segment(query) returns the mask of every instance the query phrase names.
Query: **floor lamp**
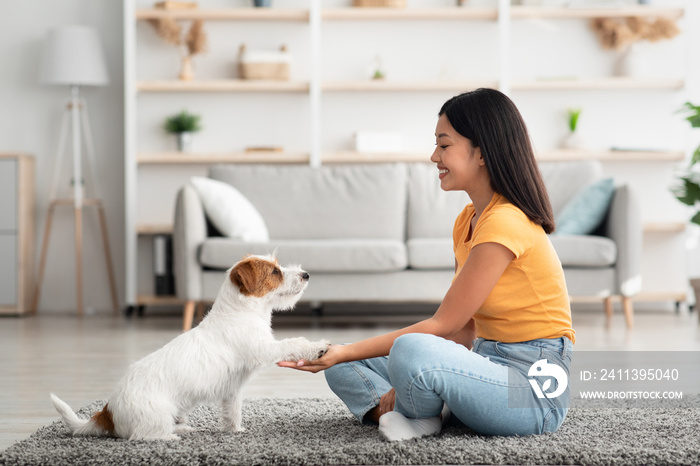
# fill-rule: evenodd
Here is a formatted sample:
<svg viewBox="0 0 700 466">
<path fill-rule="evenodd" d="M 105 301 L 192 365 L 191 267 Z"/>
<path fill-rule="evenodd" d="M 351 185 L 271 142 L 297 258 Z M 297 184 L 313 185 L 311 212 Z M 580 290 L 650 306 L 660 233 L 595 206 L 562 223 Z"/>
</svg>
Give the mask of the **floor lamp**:
<svg viewBox="0 0 700 466">
<path fill-rule="evenodd" d="M 75 240 L 77 311 L 79 315 L 83 315 L 82 249 L 83 229 L 83 206 L 97 206 L 106 262 L 110 289 L 114 312 L 118 313 L 118 303 L 105 217 L 101 194 L 96 172 L 93 141 L 90 129 L 86 101 L 79 96 L 80 86 L 102 86 L 108 83 L 107 69 L 98 34 L 93 28 L 82 26 L 67 26 L 54 29 L 48 33 L 44 46 L 40 72 L 40 82 L 47 84 L 70 86 L 71 96 L 64 113 L 61 128 L 57 156 L 49 198 L 49 205 L 44 235 L 34 300 L 34 310 L 38 307 L 54 211 L 57 206 L 73 206 L 75 223 Z M 58 199 L 58 192 L 69 127 L 71 133 L 73 172 L 73 199 Z M 84 140 L 88 172 L 86 177 L 90 179 L 94 194 L 93 198 L 86 198 L 87 183 L 84 185 L 81 148 Z"/>
</svg>

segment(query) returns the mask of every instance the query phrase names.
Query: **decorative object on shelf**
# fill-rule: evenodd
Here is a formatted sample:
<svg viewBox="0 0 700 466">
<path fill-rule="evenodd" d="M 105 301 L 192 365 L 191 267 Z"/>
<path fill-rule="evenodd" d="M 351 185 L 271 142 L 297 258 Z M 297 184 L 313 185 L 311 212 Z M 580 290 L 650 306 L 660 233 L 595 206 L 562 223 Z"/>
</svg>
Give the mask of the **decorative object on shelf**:
<svg viewBox="0 0 700 466">
<path fill-rule="evenodd" d="M 353 7 L 391 7 L 402 8 L 406 6 L 406 0 L 353 0 Z"/>
<path fill-rule="evenodd" d="M 193 133 L 201 130 L 201 126 L 200 122 L 201 118 L 199 115 L 195 115 L 184 110 L 177 114 L 167 118 L 164 125 L 164 128 L 168 133 L 177 135 L 177 141 L 178 151 L 183 152 L 191 152 L 192 137 Z"/>
<path fill-rule="evenodd" d="M 674 19 L 660 17 L 653 20 L 641 17 L 628 17 L 624 18 L 596 18 L 591 21 L 591 27 L 598 37 L 603 48 L 617 50 L 620 54 L 615 64 L 614 74 L 620 76 L 633 76 L 644 75 L 647 68 L 646 58 L 639 53 L 637 44 L 642 41 L 655 42 L 665 39 L 670 39 L 681 33 Z"/>
<path fill-rule="evenodd" d="M 683 203 L 693 208 L 693 215 L 690 220 L 690 222 L 700 226 L 700 146 L 694 151 L 689 165 L 678 178 L 678 184 L 672 187 L 672 191 L 676 198 Z M 700 128 L 700 106 L 696 106 L 688 101 L 680 111 L 687 114 L 686 118 L 693 128 Z"/>
<path fill-rule="evenodd" d="M 568 132 L 561 142 L 561 147 L 565 149 L 580 149 L 583 145 L 581 140 L 576 131 L 579 119 L 582 109 L 580 108 L 569 108 L 567 110 Z"/>
<path fill-rule="evenodd" d="M 249 80 L 289 80 L 290 72 L 291 55 L 287 50 L 286 46 L 282 45 L 278 51 L 249 51 L 244 43 L 239 50 L 239 78 Z"/>
<path fill-rule="evenodd" d="M 254 0 L 254 2 L 253 2 L 255 7 L 271 7 L 272 0 Z"/>
<path fill-rule="evenodd" d="M 390 132 L 362 131 L 355 132 L 355 150 L 359 153 L 399 153 L 402 149 L 402 137 L 400 133 Z"/>
<path fill-rule="evenodd" d="M 54 211 L 57 206 L 73 206 L 75 225 L 76 281 L 77 309 L 79 316 L 83 314 L 82 269 L 83 206 L 97 206 L 103 242 L 110 289 L 114 312 L 118 312 L 118 302 L 101 192 L 97 176 L 92 135 L 90 129 L 86 101 L 79 96 L 79 86 L 103 86 L 108 84 L 108 73 L 99 35 L 95 29 L 84 26 L 65 26 L 51 30 L 45 40 L 40 71 L 40 81 L 46 84 L 70 86 L 71 98 L 64 112 L 52 185 L 49 192 L 49 204 L 36 287 L 32 308 L 37 309 L 39 303 L 41 287 L 46 261 Z M 58 186 L 61 176 L 69 125 L 71 129 L 71 141 L 73 166 L 72 199 L 58 199 Z M 83 174 L 82 141 L 85 141 L 88 172 L 84 178 Z M 86 198 L 88 185 L 85 180 L 90 181 L 93 197 Z"/>
<path fill-rule="evenodd" d="M 245 148 L 245 153 L 255 153 L 268 152 L 281 153 L 285 150 L 280 146 L 251 146 Z"/>
<path fill-rule="evenodd" d="M 168 1 L 163 1 L 155 3 L 154 7 L 162 9 L 188 9 L 197 8 L 197 2 L 188 2 L 176 1 L 166 0 Z"/>
<path fill-rule="evenodd" d="M 172 235 L 166 234 L 158 234 L 153 236 L 153 259 L 154 281 L 154 290 L 156 296 L 171 296 L 175 295 L 175 283 L 173 269 Z"/>
<path fill-rule="evenodd" d="M 179 79 L 187 81 L 194 79 L 194 71 L 192 59 L 194 55 L 201 54 L 207 51 L 207 36 L 203 28 L 203 21 L 198 19 L 193 21 L 186 34 L 183 34 L 183 29 L 180 23 L 174 19 L 169 17 L 147 20 L 155 28 L 157 35 L 167 43 L 177 46 L 182 61 Z M 197 3 L 173 2 L 158 2 L 155 7 L 165 9 L 180 9 L 197 8 Z"/>
<path fill-rule="evenodd" d="M 376 56 L 374 66 L 372 72 L 372 79 L 375 80 L 381 80 L 385 79 L 386 75 L 384 69 L 381 57 L 380 56 Z"/>
</svg>

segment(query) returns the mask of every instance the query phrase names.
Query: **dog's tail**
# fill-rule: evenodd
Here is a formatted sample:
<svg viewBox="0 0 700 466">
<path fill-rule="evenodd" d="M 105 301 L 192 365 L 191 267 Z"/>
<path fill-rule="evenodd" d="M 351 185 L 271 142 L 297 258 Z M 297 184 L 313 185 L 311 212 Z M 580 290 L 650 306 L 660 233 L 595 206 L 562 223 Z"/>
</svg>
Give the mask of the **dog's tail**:
<svg viewBox="0 0 700 466">
<path fill-rule="evenodd" d="M 62 417 L 64 422 L 73 435 L 78 436 L 98 436 L 113 435 L 114 429 L 111 413 L 106 404 L 102 411 L 96 413 L 88 420 L 79 418 L 69 405 L 51 393 L 51 399 L 54 406 L 58 412 Z"/>
</svg>

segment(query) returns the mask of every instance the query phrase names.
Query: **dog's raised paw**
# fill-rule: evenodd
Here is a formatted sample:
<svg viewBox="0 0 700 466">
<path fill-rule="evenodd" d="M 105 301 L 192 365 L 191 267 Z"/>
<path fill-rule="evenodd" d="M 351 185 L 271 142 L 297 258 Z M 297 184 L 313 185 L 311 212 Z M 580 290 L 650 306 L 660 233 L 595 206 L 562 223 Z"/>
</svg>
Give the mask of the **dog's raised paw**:
<svg viewBox="0 0 700 466">
<path fill-rule="evenodd" d="M 316 359 L 320 358 L 327 353 L 328 349 L 330 348 L 331 344 L 329 341 L 325 340 L 320 340 L 322 341 L 316 342 L 318 345 L 318 352 L 316 358 Z"/>
</svg>

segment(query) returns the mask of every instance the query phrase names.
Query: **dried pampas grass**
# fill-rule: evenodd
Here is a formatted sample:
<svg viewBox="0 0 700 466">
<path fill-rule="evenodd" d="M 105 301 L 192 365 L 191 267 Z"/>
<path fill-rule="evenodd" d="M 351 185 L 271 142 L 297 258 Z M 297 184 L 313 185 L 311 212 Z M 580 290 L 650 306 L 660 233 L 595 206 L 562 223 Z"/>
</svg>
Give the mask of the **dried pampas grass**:
<svg viewBox="0 0 700 466">
<path fill-rule="evenodd" d="M 181 44 L 181 37 L 182 27 L 178 22 L 171 18 L 164 18 L 160 19 L 151 19 L 147 21 L 153 26 L 158 36 L 166 42 L 176 46 Z"/>
<path fill-rule="evenodd" d="M 174 18 L 160 18 L 158 19 L 152 19 L 148 21 L 154 28 L 157 35 L 167 43 L 176 46 L 185 46 L 186 51 L 185 55 L 191 56 L 205 52 L 207 48 L 207 36 L 204 30 L 202 20 L 197 20 L 193 21 L 187 33 L 183 39 L 183 28 Z"/>
<path fill-rule="evenodd" d="M 206 51 L 207 43 L 207 36 L 203 29 L 203 20 L 195 20 L 189 30 L 185 38 L 185 43 L 189 52 L 189 55 L 194 55 L 203 53 Z"/>
<path fill-rule="evenodd" d="M 647 40 L 651 42 L 655 42 L 660 40 L 673 38 L 681 32 L 673 19 L 659 18 L 653 21 L 640 17 L 628 17 L 623 19 L 611 18 L 596 18 L 592 20 L 591 27 L 598 36 L 603 48 L 608 49 L 620 50 L 632 43 L 642 40 Z"/>
</svg>

